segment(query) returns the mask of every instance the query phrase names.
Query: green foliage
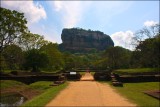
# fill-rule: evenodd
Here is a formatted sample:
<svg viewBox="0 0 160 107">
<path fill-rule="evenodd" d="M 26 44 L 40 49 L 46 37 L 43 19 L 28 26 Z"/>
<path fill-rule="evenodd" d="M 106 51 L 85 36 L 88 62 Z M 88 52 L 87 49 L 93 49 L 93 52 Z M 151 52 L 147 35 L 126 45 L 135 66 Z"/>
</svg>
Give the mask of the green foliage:
<svg viewBox="0 0 160 107">
<path fill-rule="evenodd" d="M 24 60 L 24 55 L 21 48 L 16 45 L 11 45 L 7 46 L 4 50 L 2 54 L 4 58 L 3 60 L 4 60 L 7 65 L 7 69 L 8 68 L 12 70 L 14 70 L 21 69 L 25 59 Z"/>
<path fill-rule="evenodd" d="M 2 71 L 2 69 L 23 69 L 22 64 L 24 64 L 24 67 L 31 67 L 35 70 L 38 70 L 38 67 L 42 66 L 41 67 L 46 65 L 48 61 L 47 60 L 46 55 L 39 54 L 33 55 L 33 54 L 31 55 L 25 54 L 26 59 L 26 63 L 24 63 L 24 55 L 22 51 L 23 50 L 25 51 L 33 49 L 38 49 L 44 45 L 49 43 L 48 41 L 44 40 L 44 37 L 40 35 L 36 34 L 33 34 L 29 32 L 27 26 L 26 27 L 27 22 L 25 16 L 24 18 L 24 13 L 20 13 L 14 10 L 12 11 L 8 9 L 2 8 L 0 7 L 1 14 L 0 17 L 0 27 L 1 25 L 0 34 L 0 61 L 2 61 L 2 63 L 0 63 L 0 71 Z M 46 62 L 44 63 L 42 65 L 42 62 Z M 16 44 L 17 45 L 12 45 L 12 44 Z M 38 58 L 38 57 L 42 57 L 43 58 Z M 18 48 L 20 47 L 23 49 Z M 30 57 L 30 59 L 27 58 Z M 26 53 L 28 53 L 27 51 Z M 39 56 L 36 56 L 37 55 Z M 34 61 L 31 61 L 32 60 Z M 39 61 L 41 62 L 38 62 Z"/>
<path fill-rule="evenodd" d="M 136 49 L 133 53 L 131 59 L 131 66 L 134 67 L 159 67 L 160 69 L 160 48 L 159 50 L 160 44 L 160 35 L 159 31 L 160 25 L 158 24 L 155 25 L 150 27 L 146 27 L 142 29 L 141 29 L 134 34 L 133 41 L 136 42 L 131 44 L 136 44 Z"/>
<path fill-rule="evenodd" d="M 53 43 L 48 43 L 50 44 L 44 45 L 42 46 L 40 50 L 41 50 L 41 52 L 45 53 L 47 56 L 49 60 L 49 62 L 47 66 L 45 67 L 47 71 L 48 69 L 50 71 L 62 69 L 64 66 L 64 62 L 62 53 L 58 50 L 58 45 Z"/>
<path fill-rule="evenodd" d="M 56 97 L 57 94 L 66 87 L 67 87 L 67 85 L 69 84 L 65 83 L 64 84 L 50 88 L 45 91 L 45 92 L 38 96 L 33 98 L 32 100 L 28 101 L 22 105 L 22 107 L 25 106 L 23 107 L 30 106 L 44 106 L 51 100 Z"/>
<path fill-rule="evenodd" d="M 104 59 L 100 58 L 102 59 L 96 60 L 93 64 L 94 68 L 98 69 L 102 69 L 100 70 L 104 69 L 108 69 L 109 65 L 108 67 L 108 59 L 106 58 L 102 58 Z"/>
<path fill-rule="evenodd" d="M 82 55 L 78 56 L 80 55 L 75 55 L 74 58 L 75 68 L 80 68 L 78 67 L 83 68 L 87 68 L 89 66 L 89 62 L 88 64 L 89 60 L 85 55 Z"/>
<path fill-rule="evenodd" d="M 38 69 L 44 67 L 48 64 L 48 58 L 46 54 L 41 52 L 40 51 L 36 49 L 33 49 L 26 52 L 26 59 L 25 66 L 28 68 L 32 68 L 32 72 L 36 72 L 40 70 Z"/>
<path fill-rule="evenodd" d="M 130 63 L 130 61 L 131 51 L 128 50 L 124 48 L 117 46 L 115 47 L 111 47 L 107 49 L 104 56 L 108 58 L 108 63 L 107 63 L 109 67 L 113 69 L 124 68 L 128 68 Z"/>
<path fill-rule="evenodd" d="M 133 67 L 137 66 L 142 67 L 160 67 L 159 64 L 160 66 L 160 49 L 159 51 L 160 43 L 160 36 L 158 36 L 154 38 L 149 38 L 144 41 L 140 42 L 139 46 L 138 44 L 135 51 L 133 53 L 132 58 L 131 62 L 132 60 L 132 65 Z"/>
<path fill-rule="evenodd" d="M 2 54 L 0 54 L 0 61 L 1 59 L 0 66 L 0 72 L 3 72 L 8 68 L 7 63 L 7 62 Z"/>
<path fill-rule="evenodd" d="M 22 48 L 22 49 L 26 50 L 37 49 L 41 48 L 42 46 L 47 44 L 50 43 L 46 40 L 44 40 L 44 37 L 38 34 L 26 33 L 22 35 L 19 37 L 18 43 Z"/>
<path fill-rule="evenodd" d="M 27 22 L 25 18 L 23 13 L 20 13 L 14 10 L 12 11 L 8 9 L 2 8 L 0 6 L 0 13 L 1 11 L 0 20 L 0 29 L 1 27 L 0 32 L 1 32 L 0 35 L 0 54 L 6 46 L 12 44 L 15 40 L 17 37 L 21 35 L 27 31 L 27 27 L 26 26 Z"/>
<path fill-rule="evenodd" d="M 139 106 L 150 107 L 158 107 L 159 105 L 159 100 L 147 95 L 143 93 L 144 91 L 159 90 L 159 82 L 147 82 L 143 83 L 125 83 L 122 89 L 122 87 L 112 87 L 114 88 L 122 95 L 126 97 L 130 100 L 134 102 Z"/>
<path fill-rule="evenodd" d="M 96 60 L 99 60 L 100 58 L 100 53 L 89 53 L 91 54 L 87 53 L 89 54 L 81 53 L 77 53 L 73 54 L 66 52 L 65 54 L 64 52 L 65 67 L 66 70 L 74 68 L 93 68 L 97 67 L 95 65 Z"/>
<path fill-rule="evenodd" d="M 71 69 L 75 67 L 75 65 L 74 61 L 75 63 L 74 59 L 74 55 L 71 54 L 67 52 L 65 54 L 64 52 L 64 56 L 63 54 L 65 64 L 64 69 L 66 70 Z"/>
</svg>

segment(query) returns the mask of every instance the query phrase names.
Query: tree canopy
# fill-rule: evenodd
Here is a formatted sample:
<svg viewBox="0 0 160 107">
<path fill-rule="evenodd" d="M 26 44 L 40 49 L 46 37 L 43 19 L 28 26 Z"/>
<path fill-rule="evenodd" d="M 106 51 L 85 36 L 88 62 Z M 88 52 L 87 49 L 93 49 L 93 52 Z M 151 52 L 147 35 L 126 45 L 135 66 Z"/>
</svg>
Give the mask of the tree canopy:
<svg viewBox="0 0 160 107">
<path fill-rule="evenodd" d="M 62 69 L 64 65 L 63 55 L 62 54 L 58 49 L 58 45 L 53 43 L 49 43 L 49 44 L 44 45 L 40 48 L 41 52 L 45 53 L 48 57 L 49 61 L 49 62 L 46 68 L 48 70 L 53 70 Z"/>
<path fill-rule="evenodd" d="M 41 52 L 40 51 L 36 49 L 33 49 L 26 52 L 26 58 L 25 67 L 28 69 L 32 68 L 32 72 L 36 72 L 40 71 L 39 68 L 45 67 L 48 63 L 48 58 L 46 54 Z"/>
<path fill-rule="evenodd" d="M 15 40 L 17 38 L 21 35 L 28 31 L 26 24 L 27 24 L 26 18 L 24 17 L 24 13 L 20 13 L 14 10 L 12 11 L 8 9 L 2 8 L 0 6 L 0 13 L 1 11 L 0 20 L 0 29 L 1 27 L 0 32 L 0 54 L 6 46 L 12 44 Z"/>
<path fill-rule="evenodd" d="M 8 68 L 12 70 L 18 69 L 22 69 L 22 66 L 25 60 L 24 57 L 24 53 L 20 47 L 16 45 L 15 45 L 11 44 L 13 45 L 8 45 L 4 50 L 2 54 L 5 59 L 5 61 L 7 65 Z"/>
<path fill-rule="evenodd" d="M 106 50 L 105 54 L 108 59 L 108 66 L 113 69 L 124 68 L 129 68 L 129 64 L 131 53 L 131 51 L 121 47 L 117 46 L 115 47 L 110 47 L 110 48 Z"/>
<path fill-rule="evenodd" d="M 44 37 L 38 34 L 34 34 L 29 32 L 30 33 L 26 33 L 20 36 L 18 40 L 18 45 L 22 47 L 24 50 L 39 49 L 44 45 L 48 44 L 50 42 L 46 40 L 44 40 Z"/>
</svg>

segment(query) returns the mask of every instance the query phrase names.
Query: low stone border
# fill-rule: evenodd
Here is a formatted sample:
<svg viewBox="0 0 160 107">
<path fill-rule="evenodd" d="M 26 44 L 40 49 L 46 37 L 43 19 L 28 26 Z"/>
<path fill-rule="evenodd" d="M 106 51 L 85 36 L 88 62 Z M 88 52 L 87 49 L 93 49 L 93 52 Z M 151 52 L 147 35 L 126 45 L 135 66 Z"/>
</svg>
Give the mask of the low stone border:
<svg viewBox="0 0 160 107">
<path fill-rule="evenodd" d="M 157 91 L 145 91 L 144 93 L 155 98 L 160 99 L 160 90 L 155 90 Z"/>
</svg>

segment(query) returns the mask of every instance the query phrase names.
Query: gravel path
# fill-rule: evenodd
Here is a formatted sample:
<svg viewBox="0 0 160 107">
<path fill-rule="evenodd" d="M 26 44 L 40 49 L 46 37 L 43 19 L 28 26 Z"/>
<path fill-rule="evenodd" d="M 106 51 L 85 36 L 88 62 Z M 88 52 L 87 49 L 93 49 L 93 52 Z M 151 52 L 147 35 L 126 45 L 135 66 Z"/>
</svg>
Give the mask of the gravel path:
<svg viewBox="0 0 160 107">
<path fill-rule="evenodd" d="M 136 106 L 136 105 L 128 101 L 128 100 L 121 96 L 112 88 L 107 84 L 103 84 L 95 81 L 77 81 L 75 82 L 70 82 L 69 86 L 65 89 L 54 99 L 49 102 L 46 106 L 46 107 L 49 106 Z M 86 78 L 87 79 L 92 77 L 82 77 L 83 79 L 81 80 L 86 80 L 83 78 Z M 92 76 L 88 74 L 87 74 L 84 76 Z"/>
</svg>

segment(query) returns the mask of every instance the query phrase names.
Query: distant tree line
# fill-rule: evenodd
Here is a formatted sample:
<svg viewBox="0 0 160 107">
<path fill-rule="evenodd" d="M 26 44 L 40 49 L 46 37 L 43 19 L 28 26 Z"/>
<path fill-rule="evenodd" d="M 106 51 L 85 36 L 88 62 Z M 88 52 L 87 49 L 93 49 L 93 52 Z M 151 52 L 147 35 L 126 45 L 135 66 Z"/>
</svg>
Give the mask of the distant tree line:
<svg viewBox="0 0 160 107">
<path fill-rule="evenodd" d="M 159 24 L 149 27 L 146 27 L 141 29 L 134 34 L 132 45 L 136 46 L 135 47 L 135 50 L 132 51 L 118 46 L 114 47 L 111 47 L 105 51 L 103 56 L 102 57 L 98 62 L 99 62 L 99 67 L 100 65 L 104 68 L 107 68 L 107 66 L 112 69 L 129 68 L 146 68 L 144 67 L 159 68 L 160 66 L 160 31 Z M 102 66 L 103 65 L 105 66 Z"/>
</svg>

